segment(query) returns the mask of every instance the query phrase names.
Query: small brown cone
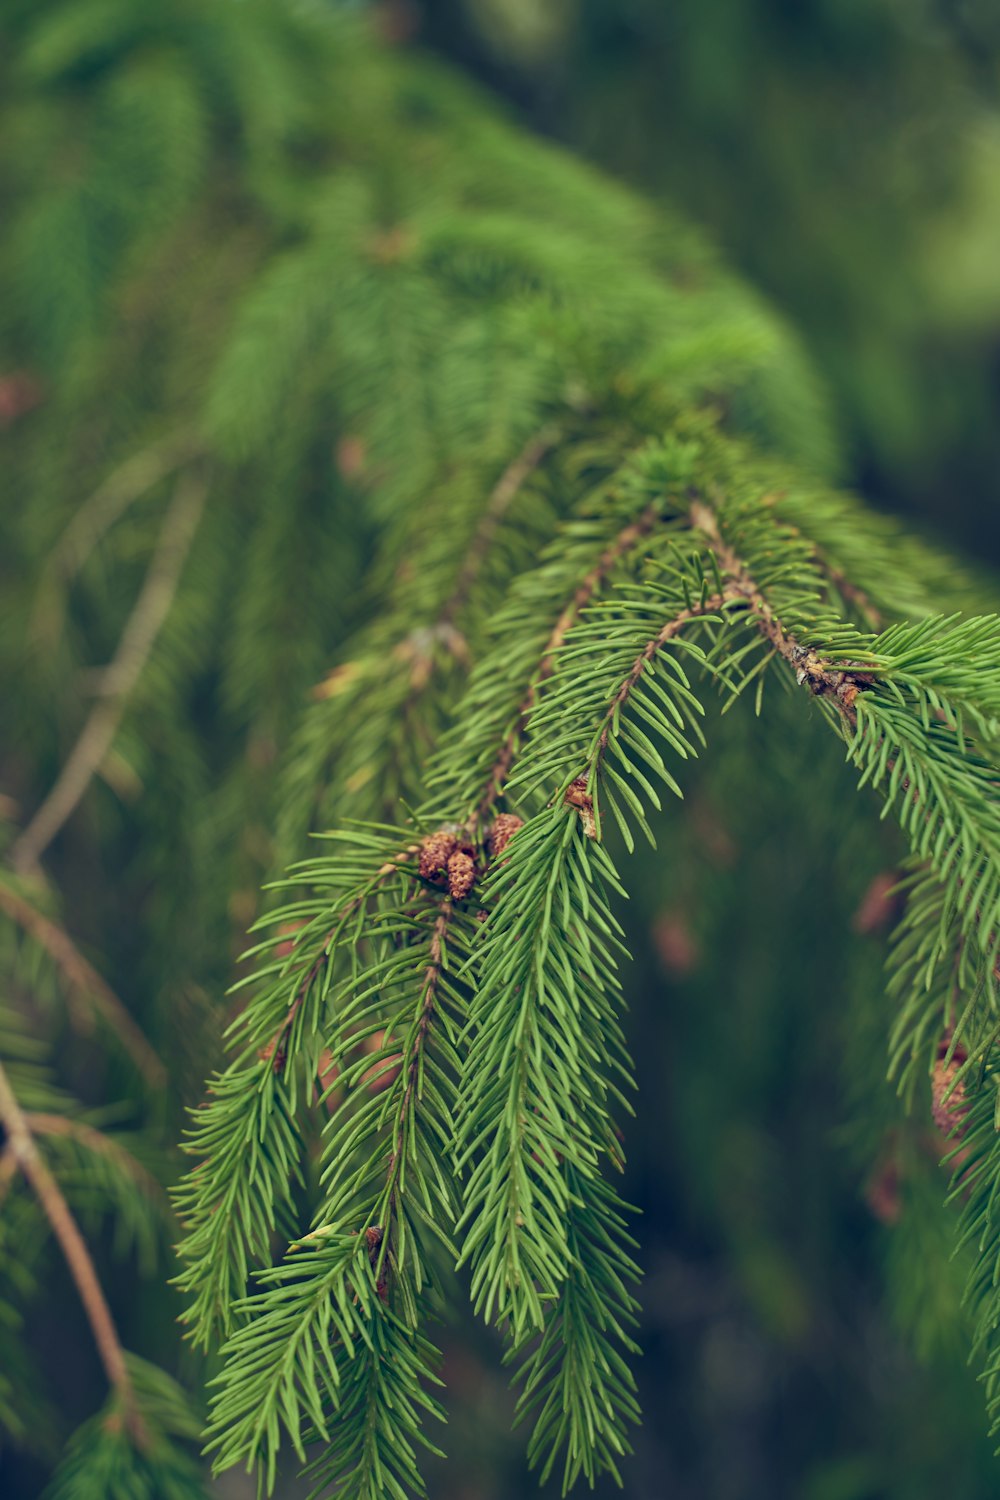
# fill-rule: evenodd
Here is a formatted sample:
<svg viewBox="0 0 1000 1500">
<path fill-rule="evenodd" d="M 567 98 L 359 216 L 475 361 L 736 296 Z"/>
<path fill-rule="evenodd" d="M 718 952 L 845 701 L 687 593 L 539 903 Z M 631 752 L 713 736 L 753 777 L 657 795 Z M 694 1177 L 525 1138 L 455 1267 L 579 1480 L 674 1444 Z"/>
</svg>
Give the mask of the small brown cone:
<svg viewBox="0 0 1000 1500">
<path fill-rule="evenodd" d="M 426 837 L 421 844 L 419 858 L 419 874 L 423 879 L 440 883 L 444 877 L 450 859 L 456 849 L 457 841 L 453 834 L 444 831 L 440 831 Z"/>
<path fill-rule="evenodd" d="M 475 862 L 471 855 L 463 850 L 458 850 L 449 857 L 447 867 L 450 896 L 455 900 L 465 900 L 475 883 L 476 871 Z"/>
</svg>

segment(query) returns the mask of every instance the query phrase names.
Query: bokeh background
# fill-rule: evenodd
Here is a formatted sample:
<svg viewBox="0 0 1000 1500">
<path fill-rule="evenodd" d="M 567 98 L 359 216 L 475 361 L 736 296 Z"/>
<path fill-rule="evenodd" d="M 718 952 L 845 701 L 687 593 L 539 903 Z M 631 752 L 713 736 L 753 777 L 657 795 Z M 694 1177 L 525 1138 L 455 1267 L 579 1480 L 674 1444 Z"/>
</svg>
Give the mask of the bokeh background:
<svg viewBox="0 0 1000 1500">
<path fill-rule="evenodd" d="M 715 760 L 687 776 L 685 809 L 665 816 L 658 855 L 641 854 L 625 919 L 635 962 L 626 977 L 639 1086 L 625 1194 L 637 1205 L 644 1280 L 640 1387 L 645 1416 L 624 1493 L 651 1500 L 983 1500 L 1000 1489 L 967 1340 L 938 1144 L 922 1120 L 904 1122 L 884 1073 L 889 1013 L 880 978 L 892 905 L 882 896 L 901 851 L 891 829 L 847 813 L 855 792 L 836 748 L 779 702 L 766 737 L 752 713 L 734 712 L 717 727 Z M 837 442 L 837 478 L 941 546 L 992 567 L 1000 558 L 1000 8 L 986 0 L 400 0 L 348 9 L 396 52 L 429 52 L 501 100 L 508 117 L 702 225 L 734 268 L 794 327 L 826 392 Z M 12 834 L 46 791 L 80 723 L 82 664 L 108 658 L 118 630 L 103 601 L 138 577 L 146 539 L 141 505 L 111 554 L 98 559 L 44 651 L 26 658 L 23 641 L 66 510 L 32 522 L 50 485 L 70 494 L 73 467 L 94 487 L 118 438 L 145 436 L 179 392 L 197 411 L 215 330 L 294 216 L 309 164 L 307 145 L 286 182 L 270 149 L 269 89 L 248 44 L 240 119 L 209 199 L 175 231 L 148 221 L 130 252 L 149 263 L 131 305 L 103 303 L 44 257 L 78 232 L 71 195 L 45 197 L 39 185 L 75 182 L 72 121 L 121 69 L 120 132 L 130 130 L 125 6 L 7 0 L 0 13 L 0 80 L 10 92 L 0 150 L 0 208 L 12 228 L 0 338 L 0 443 L 9 477 L 0 506 L 3 689 L 0 788 Z M 275 770 L 309 694 L 367 608 L 350 591 L 373 546 L 370 534 L 339 532 L 291 439 L 239 473 L 276 513 L 298 484 L 308 533 L 300 554 L 285 555 L 263 525 L 252 565 L 289 597 L 278 614 L 242 620 L 248 637 L 277 617 L 285 640 L 309 645 L 274 657 L 261 681 L 232 630 L 230 696 L 220 707 L 218 680 L 201 680 L 182 735 L 168 665 L 139 702 L 144 732 L 127 720 L 100 789 L 58 840 L 49 865 L 67 923 L 170 1060 L 171 1093 L 150 1105 L 125 1066 L 47 1011 L 41 1024 L 60 1077 L 93 1109 L 122 1098 L 153 1141 L 157 1168 L 169 1180 L 180 1119 L 217 1056 L 225 987 L 261 882 L 276 858 Z M 451 1410 L 448 1465 L 427 1467 L 432 1500 L 512 1500 L 537 1488 L 524 1467 L 496 1342 L 457 1311 L 443 1337 Z M 69 1430 L 94 1409 L 102 1380 L 75 1297 L 43 1245 L 25 1237 L 48 1288 L 26 1325 L 43 1376 L 27 1430 L 0 1448 L 0 1493 L 12 1500 L 39 1495 Z M 113 1222 L 92 1229 L 126 1342 L 156 1358 L 197 1392 L 204 1372 L 178 1342 L 166 1226 L 151 1265 L 115 1256 Z M 229 589 L 224 531 L 202 561 L 209 596 Z M 184 357 L 151 374 L 184 318 L 205 330 Z M 198 10 L 171 5 L 172 46 L 194 45 Z M 78 317 L 97 358 L 72 359 L 66 319 Z M 227 614 L 224 605 L 174 643 L 180 657 Z M 190 282 L 157 313 L 158 286 L 171 286 L 179 256 Z M 245 1478 L 226 1476 L 210 1492 L 236 1500 L 253 1492 Z M 349 484 L 356 459 L 339 428 L 339 479 Z M 143 199 L 140 159 L 121 212 Z M 300 622 L 331 600 L 323 632 Z M 44 312 L 29 329 L 21 304 L 33 295 Z M 106 245 L 96 227 L 90 244 L 99 274 Z M 239 190 L 245 175 L 257 196 L 253 219 Z M 192 129 L 180 101 L 170 130 Z"/>
</svg>

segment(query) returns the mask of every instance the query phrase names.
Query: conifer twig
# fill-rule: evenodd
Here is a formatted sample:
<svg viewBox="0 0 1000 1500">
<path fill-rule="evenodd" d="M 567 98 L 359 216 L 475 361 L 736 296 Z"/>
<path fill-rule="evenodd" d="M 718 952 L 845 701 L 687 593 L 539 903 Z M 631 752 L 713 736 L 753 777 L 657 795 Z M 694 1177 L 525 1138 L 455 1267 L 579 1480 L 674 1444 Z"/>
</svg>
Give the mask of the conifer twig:
<svg viewBox="0 0 1000 1500">
<path fill-rule="evenodd" d="M 454 586 L 434 624 L 414 628 L 395 649 L 394 655 L 410 665 L 410 691 L 401 711 L 401 718 L 406 721 L 431 679 L 434 667 L 433 646 L 440 641 L 453 658 L 468 668 L 473 660 L 465 636 L 454 624 L 455 619 L 469 599 L 503 517 L 527 480 L 558 440 L 560 430 L 553 424 L 548 424 L 535 434 L 504 470 L 490 494 L 456 578 Z"/>
<path fill-rule="evenodd" d="M 647 507 L 638 518 L 623 528 L 600 556 L 597 562 L 582 580 L 557 620 L 542 653 L 538 669 L 519 708 L 517 719 L 502 741 L 482 792 L 473 812 L 473 821 L 482 820 L 500 793 L 511 769 L 518 742 L 525 729 L 540 686 L 552 673 L 559 648 L 567 633 L 590 600 L 606 579 L 616 563 L 651 532 L 660 514 L 660 503 L 654 502 Z"/>
<path fill-rule="evenodd" d="M 433 1016 L 443 961 L 443 944 L 454 911 L 450 898 L 445 898 L 433 927 L 428 957 L 419 999 L 419 1020 L 407 1068 L 407 1075 L 393 1133 L 392 1149 L 386 1175 L 386 1182 L 382 1200 L 385 1204 L 384 1236 L 380 1249 L 377 1268 L 380 1274 L 389 1246 L 389 1230 L 401 1173 L 401 1165 L 405 1152 L 406 1123 L 412 1097 L 420 1073 L 422 1053 Z"/>
<path fill-rule="evenodd" d="M 9 1149 L 33 1190 L 59 1244 L 78 1291 L 108 1380 L 121 1401 L 126 1427 L 135 1441 L 142 1444 L 146 1441 L 145 1427 L 136 1405 L 134 1389 L 115 1324 L 87 1246 L 59 1186 L 38 1149 L 27 1117 L 21 1109 L 4 1067 L 0 1062 L 0 1119 L 5 1129 Z"/>
<path fill-rule="evenodd" d="M 817 555 L 817 564 L 833 586 L 864 618 L 870 629 L 876 632 L 882 629 L 883 621 L 881 613 L 864 590 L 850 581 L 842 572 L 826 562 L 821 556 Z"/>
<path fill-rule="evenodd" d="M 43 852 L 75 809 L 110 748 L 122 718 L 126 701 L 146 662 L 174 598 L 181 572 L 204 506 L 209 486 L 204 476 L 187 471 L 181 477 L 161 527 L 157 545 L 140 594 L 123 631 L 113 662 L 102 675 L 101 700 L 93 709 L 51 791 L 13 847 L 11 857 L 15 869 L 22 873 L 35 867 Z"/>
<path fill-rule="evenodd" d="M 160 1089 L 166 1082 L 166 1069 L 145 1035 L 121 999 L 81 953 L 65 929 L 43 914 L 11 888 L 0 882 L 0 909 L 37 941 L 61 971 L 68 984 L 106 1021 L 151 1086 Z"/>
<path fill-rule="evenodd" d="M 329 960 L 329 948 L 349 917 L 366 901 L 373 890 L 417 852 L 418 845 L 409 845 L 379 867 L 365 891 L 354 897 L 338 910 L 336 923 L 327 932 L 321 949 L 298 985 L 282 1026 L 269 1043 L 261 1048 L 258 1055 L 261 1061 L 268 1061 L 276 1073 L 283 1072 L 287 1046 L 295 1019 L 314 982 Z"/>
<path fill-rule="evenodd" d="M 775 650 L 794 669 L 798 683 L 807 684 L 813 695 L 825 697 L 835 705 L 852 730 L 856 729 L 857 717 L 853 706 L 859 692 L 870 683 L 864 675 L 832 667 L 787 631 L 767 600 L 741 558 L 722 537 L 715 514 L 702 500 L 695 500 L 691 506 L 691 523 L 706 536 L 726 583 L 724 597 L 733 601 L 743 601 L 750 607 L 759 631 Z"/>
<path fill-rule="evenodd" d="M 725 601 L 725 594 L 717 593 L 707 597 L 702 604 L 683 609 L 667 621 L 655 637 L 651 637 L 642 651 L 636 658 L 628 675 L 622 682 L 610 704 L 591 762 L 592 768 L 598 765 L 606 750 L 616 714 L 624 707 L 645 670 L 646 666 L 666 644 L 680 633 L 685 626 L 721 608 Z"/>
</svg>

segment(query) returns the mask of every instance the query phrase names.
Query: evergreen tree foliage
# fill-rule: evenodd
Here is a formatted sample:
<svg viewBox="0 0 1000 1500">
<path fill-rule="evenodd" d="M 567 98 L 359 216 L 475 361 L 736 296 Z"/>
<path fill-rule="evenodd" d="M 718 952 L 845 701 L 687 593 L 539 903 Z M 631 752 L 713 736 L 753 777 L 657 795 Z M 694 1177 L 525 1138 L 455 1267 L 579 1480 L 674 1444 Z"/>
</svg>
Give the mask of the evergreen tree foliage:
<svg viewBox="0 0 1000 1500">
<path fill-rule="evenodd" d="M 184 1442 L 199 1429 L 171 1375 L 124 1351 L 94 1264 L 97 1214 L 111 1214 L 122 1251 L 152 1257 L 168 1224 L 155 1153 L 211 1057 L 218 1062 L 185 1137 L 190 1169 L 174 1187 L 185 1331 L 214 1360 L 206 1434 L 215 1469 L 252 1468 L 268 1495 L 290 1450 L 320 1496 L 420 1495 L 422 1455 L 442 1443 L 438 1332 L 464 1294 L 505 1343 L 532 1465 L 563 1486 L 622 1474 L 635 1424 L 639 1254 L 633 1213 L 618 1190 L 635 1077 L 623 1023 L 624 905 L 641 839 L 655 847 L 693 763 L 761 741 L 776 756 L 822 729 L 860 788 L 849 796 L 834 759 L 816 752 L 838 826 L 893 817 L 909 850 L 888 985 L 897 1011 L 889 1061 L 915 1116 L 935 1119 L 950 1158 L 990 1412 L 1000 1411 L 996 1230 L 1000 827 L 996 808 L 1000 632 L 985 583 L 836 488 L 836 441 L 797 341 L 718 262 L 695 232 L 512 128 L 446 70 L 318 7 L 56 0 L 10 8 L 3 22 L 6 246 L 2 340 L 14 503 L 3 510 L 1 664 L 10 703 L 2 919 L 0 1269 L 11 1370 L 33 1365 L 17 1324 L 41 1290 L 29 1248 L 51 1230 L 81 1293 L 109 1383 L 109 1404 L 71 1440 L 50 1494 L 187 1497 L 203 1483 Z M 71 934 L 101 931 L 96 882 L 115 873 L 125 898 L 102 977 Z M 89 1106 L 82 1057 L 95 1058 L 144 1131 L 124 1133 Z M 0 1422 L 16 1441 L 31 1431 L 34 1384 L 0 1375 Z M 249 925 L 222 1057 L 215 1043 L 235 932 Z"/>
</svg>

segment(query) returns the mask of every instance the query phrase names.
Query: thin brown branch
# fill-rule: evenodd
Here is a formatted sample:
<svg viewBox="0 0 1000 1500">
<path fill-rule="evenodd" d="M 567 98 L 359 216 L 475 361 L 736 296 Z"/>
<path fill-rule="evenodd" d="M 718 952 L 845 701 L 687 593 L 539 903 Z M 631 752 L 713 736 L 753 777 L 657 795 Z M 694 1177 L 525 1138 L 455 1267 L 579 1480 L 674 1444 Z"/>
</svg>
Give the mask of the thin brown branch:
<svg viewBox="0 0 1000 1500">
<path fill-rule="evenodd" d="M 609 703 L 601 729 L 584 772 L 576 776 L 564 789 L 565 804 L 577 808 L 586 837 L 594 839 L 599 836 L 592 789 L 594 773 L 598 770 L 605 754 L 615 719 L 625 705 L 645 671 L 646 666 L 665 645 L 695 620 L 703 619 L 726 603 L 726 594 L 718 593 L 707 597 L 701 604 L 683 609 L 665 623 L 657 634 L 648 640 Z"/>
<path fill-rule="evenodd" d="M 45 849 L 73 812 L 105 758 L 115 738 L 127 700 L 142 671 L 174 599 L 184 563 L 204 507 L 208 486 L 204 475 L 186 471 L 181 476 L 161 527 L 159 538 L 142 589 L 124 629 L 113 661 L 102 675 L 101 701 L 94 707 L 55 784 L 30 823 L 15 844 L 11 855 L 14 868 L 22 872 L 34 868 Z"/>
<path fill-rule="evenodd" d="M 595 752 L 591 763 L 596 766 L 606 750 L 614 717 L 627 702 L 636 685 L 644 673 L 646 666 L 667 643 L 678 635 L 689 624 L 719 609 L 724 605 L 726 596 L 720 592 L 706 598 L 703 604 L 682 610 L 665 623 L 657 635 L 649 640 L 641 653 L 637 656 L 627 677 L 623 680 L 608 709 Z"/>
<path fill-rule="evenodd" d="M 560 430 L 552 423 L 537 433 L 506 468 L 493 488 L 456 578 L 454 586 L 435 623 L 414 628 L 394 649 L 393 657 L 409 666 L 410 690 L 402 709 L 402 720 L 406 722 L 434 674 L 436 645 L 443 645 L 453 659 L 467 669 L 472 665 L 472 658 L 466 638 L 454 622 L 469 599 L 504 516 L 526 481 L 558 440 Z"/>
<path fill-rule="evenodd" d="M 473 821 L 478 822 L 487 816 L 492 805 L 501 793 L 526 726 L 540 686 L 553 672 L 557 653 L 567 633 L 592 598 L 605 582 L 616 564 L 652 531 L 660 514 L 661 502 L 654 502 L 635 520 L 621 530 L 581 581 L 558 618 L 543 651 L 538 669 L 519 708 L 517 717 L 501 744 L 482 793 L 473 811 Z"/>
<path fill-rule="evenodd" d="M 871 685 L 866 674 L 836 668 L 799 642 L 784 627 L 743 561 L 722 536 L 715 513 L 700 499 L 691 504 L 691 524 L 706 536 L 725 582 L 725 600 L 747 604 L 759 633 L 771 644 L 776 653 L 792 667 L 799 685 L 804 685 L 816 696 L 824 698 L 835 706 L 852 731 L 856 729 L 857 717 L 854 704 L 859 692 Z"/>
<path fill-rule="evenodd" d="M 61 1249 L 80 1296 L 108 1380 L 120 1400 L 126 1428 L 137 1443 L 144 1444 L 148 1438 L 137 1408 L 133 1386 L 114 1321 L 86 1244 L 59 1186 L 38 1149 L 27 1118 L 21 1109 L 4 1068 L 0 1062 L 0 1118 L 7 1136 L 7 1145 L 35 1194 Z"/>
<path fill-rule="evenodd" d="M 884 623 L 880 612 L 870 599 L 866 592 L 852 582 L 840 571 L 825 561 L 821 555 L 817 555 L 816 561 L 821 571 L 840 595 L 861 616 L 872 631 L 877 632 L 881 630 Z"/>
<path fill-rule="evenodd" d="M 122 1001 L 80 952 L 66 931 L 0 880 L 0 908 L 48 953 L 75 994 L 95 1011 L 115 1034 L 149 1084 L 157 1089 L 165 1085 L 167 1076 L 162 1062 Z"/>
</svg>

